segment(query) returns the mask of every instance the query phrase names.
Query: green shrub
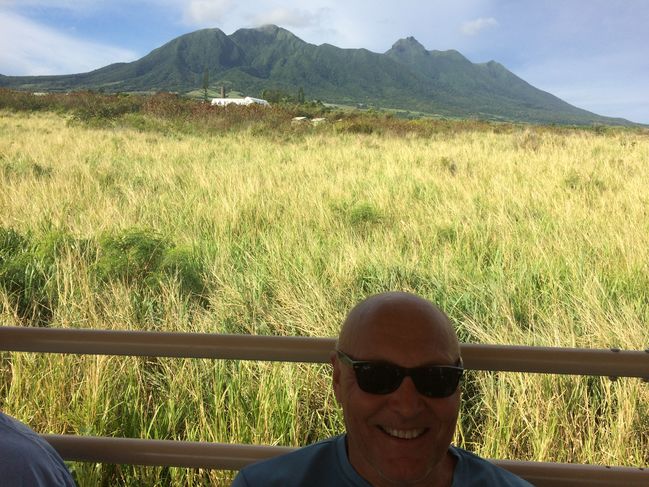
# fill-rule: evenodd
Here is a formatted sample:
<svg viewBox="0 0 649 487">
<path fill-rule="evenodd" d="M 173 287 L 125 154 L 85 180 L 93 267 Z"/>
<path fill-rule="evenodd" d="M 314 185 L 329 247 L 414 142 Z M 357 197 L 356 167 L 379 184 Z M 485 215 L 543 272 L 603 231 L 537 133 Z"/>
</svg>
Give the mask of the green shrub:
<svg viewBox="0 0 649 487">
<path fill-rule="evenodd" d="M 148 307 L 154 307 L 159 300 L 159 293 L 163 284 L 174 279 L 177 283 L 183 296 L 197 299 L 204 305 L 205 285 L 202 274 L 202 265 L 190 249 L 175 247 L 172 243 L 153 231 L 138 229 L 128 229 L 116 235 L 104 235 L 99 241 L 98 258 L 92 267 L 95 275 L 101 282 L 121 282 L 129 286 L 140 301 L 145 300 Z"/>
<path fill-rule="evenodd" d="M 0 88 L 0 108 L 13 110 L 16 111 L 38 111 L 51 109 L 52 105 L 52 99 L 48 96 L 36 96 L 29 92 L 15 91 L 4 88 Z"/>
<path fill-rule="evenodd" d="M 189 115 L 195 102 L 187 99 L 180 98 L 178 95 L 169 93 L 158 93 L 147 98 L 142 107 L 142 112 L 146 114 L 152 115 L 163 118 L 168 118 L 185 117 Z"/>
<path fill-rule="evenodd" d="M 366 134 L 368 135 L 374 133 L 377 127 L 369 121 L 349 121 L 347 122 L 342 122 L 337 125 L 337 131 L 342 132 L 356 134 Z"/>
<path fill-rule="evenodd" d="M 104 97 L 104 99 L 100 99 L 90 96 L 83 99 L 79 106 L 73 110 L 73 119 L 79 121 L 84 122 L 99 121 L 97 122 L 113 120 L 125 114 L 139 112 L 142 104 L 138 99 L 127 97 Z"/>
<path fill-rule="evenodd" d="M 56 295 L 52 292 L 51 285 L 54 275 L 54 268 L 43 256 L 36 252 L 28 238 L 22 236 L 13 230 L 0 228 L 0 288 L 6 294 L 20 319 L 39 326 L 46 325 L 50 322 L 56 301 Z"/>
<path fill-rule="evenodd" d="M 158 269 L 169 244 L 164 238 L 151 231 L 135 229 L 129 229 L 117 235 L 103 235 L 99 241 L 99 256 L 93 267 L 96 275 L 101 281 L 121 281 L 127 284 L 136 286 L 145 281 Z"/>
<path fill-rule="evenodd" d="M 82 259 L 100 284 L 120 282 L 129 287 L 134 307 L 139 317 L 159 316 L 161 309 L 161 295 L 164 284 L 175 283 L 182 296 L 195 300 L 202 306 L 207 306 L 206 291 L 201 260 L 189 249 L 176 247 L 166 239 L 149 230 L 129 229 L 117 234 L 105 234 L 97 240 L 75 238 L 59 230 L 48 231 L 37 241 L 22 235 L 12 229 L 0 228 L 0 289 L 5 293 L 17 316 L 27 324 L 42 326 L 50 323 L 59 299 L 56 276 L 59 263 L 68 252 L 74 252 L 74 259 Z"/>
<path fill-rule="evenodd" d="M 14 230 L 0 227 L 0 264 L 1 266 L 5 259 L 24 251 L 28 248 L 29 244 L 28 239 L 24 237 Z"/>
<path fill-rule="evenodd" d="M 365 225 L 379 223 L 384 219 L 381 213 L 376 207 L 370 203 L 365 202 L 363 203 L 359 203 L 352 206 L 348 209 L 347 214 L 349 223 L 353 226 Z"/>
</svg>

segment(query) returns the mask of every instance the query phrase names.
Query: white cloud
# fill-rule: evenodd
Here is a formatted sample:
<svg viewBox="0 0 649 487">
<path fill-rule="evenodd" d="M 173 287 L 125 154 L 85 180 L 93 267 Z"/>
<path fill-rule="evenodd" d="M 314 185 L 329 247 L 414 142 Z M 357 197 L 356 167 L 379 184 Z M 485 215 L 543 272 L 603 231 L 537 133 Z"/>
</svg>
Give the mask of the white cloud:
<svg viewBox="0 0 649 487">
<path fill-rule="evenodd" d="M 72 37 L 27 19 L 19 15 L 0 11 L 0 45 L 12 47 L 0 49 L 0 73 L 7 75 L 37 75 L 70 74 L 89 71 L 116 62 L 136 60 L 137 54 L 131 51 Z"/>
<path fill-rule="evenodd" d="M 465 22 L 462 25 L 461 30 L 463 34 L 470 36 L 474 36 L 487 29 L 494 28 L 499 25 L 496 19 L 492 17 L 486 18 L 478 18 L 474 20 Z"/>
<path fill-rule="evenodd" d="M 256 25 L 275 24 L 285 27 L 302 28 L 316 26 L 320 25 L 320 21 L 325 10 L 321 9 L 315 13 L 310 12 L 295 8 L 279 7 L 266 12 L 253 16 L 253 23 Z"/>
<path fill-rule="evenodd" d="M 183 20 L 187 25 L 206 26 L 221 23 L 225 17 L 233 8 L 233 0 L 191 0 L 188 2 L 183 2 L 182 6 L 183 12 Z"/>
</svg>

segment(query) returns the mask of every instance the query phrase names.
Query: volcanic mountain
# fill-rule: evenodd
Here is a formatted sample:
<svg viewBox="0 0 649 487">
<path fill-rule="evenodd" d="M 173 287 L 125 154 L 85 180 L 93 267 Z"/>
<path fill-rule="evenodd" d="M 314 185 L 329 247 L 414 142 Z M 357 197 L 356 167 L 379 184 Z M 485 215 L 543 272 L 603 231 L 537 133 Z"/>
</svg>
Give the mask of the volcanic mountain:
<svg viewBox="0 0 649 487">
<path fill-rule="evenodd" d="M 228 36 L 219 29 L 204 29 L 180 36 L 133 62 L 112 64 L 87 73 L 52 76 L 0 76 L 0 87 L 34 91 L 64 91 L 88 89 L 110 92 L 142 92 L 171 91 L 183 94 L 200 91 L 206 76 L 213 92 L 222 86 L 252 96 L 261 96 L 262 90 L 280 90 L 294 94 L 301 89 L 308 99 L 318 99 L 328 103 L 372 106 L 427 113 L 448 117 L 472 117 L 495 120 L 586 125 L 594 124 L 631 125 L 624 119 L 604 117 L 573 106 L 550 94 L 534 87 L 496 62 L 473 63 L 456 51 L 428 50 L 412 37 L 398 40 L 386 53 L 377 53 L 364 49 L 342 49 L 329 44 L 316 45 L 305 42 L 287 30 L 273 25 L 258 28 L 241 29 Z"/>
</svg>

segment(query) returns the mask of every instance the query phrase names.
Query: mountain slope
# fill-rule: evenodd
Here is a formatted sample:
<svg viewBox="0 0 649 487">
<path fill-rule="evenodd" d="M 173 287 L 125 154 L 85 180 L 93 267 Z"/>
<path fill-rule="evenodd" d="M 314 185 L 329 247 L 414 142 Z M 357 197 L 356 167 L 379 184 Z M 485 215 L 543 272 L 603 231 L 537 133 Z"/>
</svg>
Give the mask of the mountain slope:
<svg viewBox="0 0 649 487">
<path fill-rule="evenodd" d="M 218 29 L 204 29 L 178 37 L 132 63 L 116 63 L 88 73 L 58 76 L 13 77 L 0 75 L 0 86 L 35 91 L 91 89 L 101 89 L 109 92 L 170 91 L 185 93 L 201 88 L 206 70 L 212 87 L 225 86 L 258 97 L 263 89 L 282 89 L 295 93 L 301 86 L 309 98 L 321 99 L 327 102 L 349 104 L 362 103 L 456 117 L 470 117 L 546 123 L 590 124 L 594 123 L 631 124 L 625 120 L 602 117 L 573 106 L 548 93 L 538 90 L 494 61 L 476 65 L 456 51 L 429 51 L 412 37 L 399 40 L 384 55 L 363 49 L 343 49 L 327 44 L 317 46 L 305 42 L 286 30 L 273 25 L 255 29 L 241 29 L 228 36 Z"/>
<path fill-rule="evenodd" d="M 560 117 L 562 122 L 578 123 L 585 118 L 590 118 L 596 121 L 603 118 L 569 104 L 553 95 L 535 88 L 509 71 L 499 63 L 492 61 L 482 64 L 474 64 L 456 51 L 427 51 L 414 37 L 398 40 L 385 54 L 432 81 L 431 86 L 457 109 L 466 113 L 474 113 L 480 115 L 519 119 L 523 118 L 542 121 L 552 121 L 556 117 Z"/>
</svg>

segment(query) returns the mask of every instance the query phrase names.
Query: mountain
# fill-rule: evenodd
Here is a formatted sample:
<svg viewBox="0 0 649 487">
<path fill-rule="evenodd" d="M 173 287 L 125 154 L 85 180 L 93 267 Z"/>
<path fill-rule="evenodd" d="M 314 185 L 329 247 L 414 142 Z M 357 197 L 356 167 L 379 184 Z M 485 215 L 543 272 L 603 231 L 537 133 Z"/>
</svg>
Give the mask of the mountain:
<svg viewBox="0 0 649 487">
<path fill-rule="evenodd" d="M 467 117 L 540 123 L 631 125 L 624 119 L 603 117 L 573 106 L 548 93 L 535 88 L 493 60 L 482 64 L 473 63 L 454 50 L 442 51 L 428 50 L 412 37 L 399 40 L 383 55 L 363 49 L 342 49 L 329 44 L 315 45 L 306 43 L 287 30 L 271 25 L 252 29 L 241 29 L 228 36 L 218 29 L 203 29 L 174 39 L 134 62 L 113 64 L 87 73 L 66 75 L 18 77 L 0 75 L 0 87 L 36 91 L 61 91 L 91 89 L 109 92 L 136 92 L 169 91 L 186 93 L 202 89 L 205 70 L 209 73 L 210 87 L 216 89 L 222 85 L 252 96 L 259 96 L 264 89 L 277 89 L 295 93 L 301 87 L 309 99 L 320 99 L 327 102 L 354 105 L 359 103 L 403 110 L 411 110 L 451 117 Z"/>
</svg>

